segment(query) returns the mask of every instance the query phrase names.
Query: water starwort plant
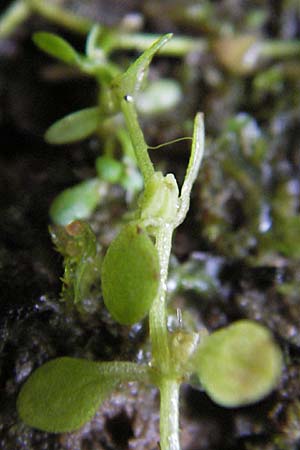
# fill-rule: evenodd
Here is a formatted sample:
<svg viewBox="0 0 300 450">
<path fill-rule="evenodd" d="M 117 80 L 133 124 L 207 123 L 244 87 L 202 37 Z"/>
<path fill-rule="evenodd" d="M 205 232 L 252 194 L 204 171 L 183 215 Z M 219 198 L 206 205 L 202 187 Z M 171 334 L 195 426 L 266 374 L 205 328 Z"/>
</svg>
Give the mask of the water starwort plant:
<svg viewBox="0 0 300 450">
<path fill-rule="evenodd" d="M 200 112 L 195 116 L 191 153 L 184 181 L 180 189 L 173 174 L 164 175 L 154 169 L 142 131 L 139 125 L 136 108 L 136 90 L 155 52 L 172 36 L 166 35 L 154 43 L 125 73 L 114 78 L 111 84 L 112 100 L 122 112 L 127 130 L 144 183 L 144 188 L 134 215 L 124 226 L 108 248 L 101 265 L 101 281 L 104 303 L 114 320 L 123 325 L 132 325 L 148 317 L 151 348 L 151 360 L 146 364 L 123 361 L 97 362 L 68 357 L 57 358 L 43 365 L 32 374 L 22 388 L 17 401 L 17 409 L 22 420 L 31 427 L 57 433 L 76 430 L 93 417 L 103 400 L 122 382 L 134 381 L 156 385 L 160 393 L 160 446 L 162 450 L 180 450 L 179 425 L 179 391 L 182 383 L 189 383 L 191 376 L 196 374 L 202 387 L 215 402 L 226 407 L 234 407 L 250 404 L 265 397 L 274 387 L 281 373 L 282 361 L 281 353 L 268 330 L 256 322 L 241 320 L 211 334 L 185 330 L 184 325 L 173 332 L 168 330 L 166 302 L 168 269 L 173 233 L 185 218 L 189 208 L 191 191 L 198 174 L 204 150 L 204 131 L 203 116 Z M 75 246 L 73 242 L 69 253 L 75 258 L 74 266 L 69 267 L 69 274 L 76 278 L 81 276 L 85 279 L 84 265 L 76 272 L 76 257 L 88 261 L 93 257 L 95 266 L 101 262 L 97 260 L 95 242 L 86 250 L 91 230 L 78 221 L 67 226 L 68 235 L 82 237 Z"/>
<path fill-rule="evenodd" d="M 136 159 L 129 134 L 124 122 L 120 104 L 114 93 L 115 85 L 123 74 L 122 68 L 112 62 L 110 56 L 115 47 L 115 36 L 110 33 L 105 33 L 99 25 L 95 25 L 87 36 L 85 54 L 79 53 L 65 40 L 56 34 L 45 32 L 34 33 L 33 41 L 41 50 L 87 76 L 93 77 L 97 86 L 97 103 L 92 106 L 73 112 L 58 120 L 48 128 L 45 134 L 45 140 L 52 145 L 59 145 L 71 143 L 85 139 L 94 134 L 98 134 L 103 144 L 102 155 L 97 158 L 95 163 L 98 179 L 88 180 L 81 183 L 64 191 L 55 198 L 50 209 L 50 217 L 55 224 L 66 225 L 76 219 L 88 219 L 95 209 L 101 197 L 100 193 L 105 183 L 117 183 L 125 189 L 128 200 L 141 191 L 143 183 L 140 173 L 137 169 Z M 127 81 L 131 80 L 137 108 L 144 116 L 159 114 L 174 107 L 181 97 L 181 91 L 178 83 L 171 79 L 163 79 L 152 82 L 148 87 L 141 92 L 146 72 L 153 55 L 170 40 L 167 35 L 155 40 L 154 44 L 147 49 L 138 61 L 138 67 L 132 69 L 139 77 L 130 75 L 130 70 L 127 74 Z M 115 153 L 119 153 L 120 146 L 122 155 L 120 160 L 115 157 Z M 82 201 L 83 197 L 91 201 Z M 69 208 L 64 208 L 65 204 L 69 204 Z"/>
</svg>

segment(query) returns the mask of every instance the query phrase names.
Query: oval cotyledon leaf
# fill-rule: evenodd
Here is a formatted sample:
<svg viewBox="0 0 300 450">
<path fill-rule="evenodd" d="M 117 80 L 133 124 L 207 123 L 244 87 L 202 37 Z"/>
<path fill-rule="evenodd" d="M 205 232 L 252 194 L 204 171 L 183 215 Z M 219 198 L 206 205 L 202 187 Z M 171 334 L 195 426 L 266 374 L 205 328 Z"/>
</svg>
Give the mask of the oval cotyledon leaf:
<svg viewBox="0 0 300 450">
<path fill-rule="evenodd" d="M 112 378 L 102 374 L 97 363 L 88 360 L 66 357 L 61 357 L 48 362 L 36 370 L 23 385 L 17 400 L 17 408 L 20 418 L 29 426 L 49 432 L 61 433 L 76 430 L 93 417 L 102 401 L 113 389 L 118 382 Z"/>
</svg>

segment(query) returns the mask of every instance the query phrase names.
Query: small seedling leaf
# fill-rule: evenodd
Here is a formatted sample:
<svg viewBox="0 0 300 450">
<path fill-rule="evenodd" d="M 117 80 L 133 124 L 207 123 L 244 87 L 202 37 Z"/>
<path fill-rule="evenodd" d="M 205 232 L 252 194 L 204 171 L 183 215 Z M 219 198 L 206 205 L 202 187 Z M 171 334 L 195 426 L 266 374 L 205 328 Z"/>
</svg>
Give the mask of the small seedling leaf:
<svg viewBox="0 0 300 450">
<path fill-rule="evenodd" d="M 51 361 L 42 366 L 32 374 L 21 389 L 17 402 L 17 408 L 21 419 L 28 425 L 45 431 L 58 433 L 76 430 L 93 417 L 102 401 L 113 389 L 117 382 L 113 377 L 101 374 L 101 369 L 97 363 L 86 360 L 67 357 L 62 357 Z"/>
<path fill-rule="evenodd" d="M 46 32 L 38 32 L 33 35 L 33 40 L 36 45 L 42 50 L 52 56 L 68 64 L 77 65 L 80 59 L 80 55 L 76 51 L 69 43 L 59 36 L 55 34 Z"/>
<path fill-rule="evenodd" d="M 172 35 L 171 33 L 164 35 L 158 39 L 145 51 L 142 54 L 128 69 L 123 75 L 116 78 L 113 84 L 116 85 L 120 98 L 122 98 L 126 95 L 134 96 L 140 90 L 147 72 L 149 66 L 154 56 L 159 50 L 163 46 L 171 39 Z"/>
<path fill-rule="evenodd" d="M 110 183 L 116 183 L 120 182 L 123 172 L 123 164 L 119 161 L 108 156 L 101 156 L 96 159 L 96 168 L 99 178 Z"/>
<path fill-rule="evenodd" d="M 100 191 L 101 181 L 97 179 L 91 179 L 82 182 L 75 186 L 67 189 L 60 193 L 54 200 L 50 207 L 49 214 L 54 224 L 61 225 L 67 225 L 77 219 L 88 219 L 95 209 L 99 202 L 101 194 Z"/>
<path fill-rule="evenodd" d="M 111 244 L 104 258 L 101 275 L 103 295 L 105 304 L 114 319 L 118 322 L 124 325 L 131 325 L 143 319 L 147 314 L 158 291 L 159 285 L 159 261 L 157 251 L 152 241 L 146 232 L 137 225 L 130 224 L 124 227 L 119 234 Z"/>
<path fill-rule="evenodd" d="M 96 131 L 99 125 L 99 111 L 97 107 L 92 107 L 90 108 L 86 108 L 72 113 L 59 120 L 49 127 L 45 135 L 45 139 L 48 143 L 58 145 L 75 142 L 86 138 Z"/>
<path fill-rule="evenodd" d="M 268 329 L 255 322 L 247 320 L 241 320 L 223 329 L 216 331 L 206 338 L 199 348 L 195 361 L 199 378 L 208 395 L 217 403 L 226 407 L 236 407 L 253 403 L 268 395 L 277 383 L 282 369 L 282 358 L 280 350 L 274 341 Z"/>
</svg>

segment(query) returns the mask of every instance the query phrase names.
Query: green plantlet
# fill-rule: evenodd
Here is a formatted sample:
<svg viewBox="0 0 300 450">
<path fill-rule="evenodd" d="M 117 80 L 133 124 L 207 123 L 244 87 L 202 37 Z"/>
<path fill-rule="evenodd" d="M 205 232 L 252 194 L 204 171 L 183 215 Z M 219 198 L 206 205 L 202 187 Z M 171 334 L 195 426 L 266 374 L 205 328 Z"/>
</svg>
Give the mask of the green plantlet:
<svg viewBox="0 0 300 450">
<path fill-rule="evenodd" d="M 159 263 L 157 251 L 151 239 L 145 231 L 138 225 L 133 224 L 125 226 L 111 244 L 106 254 L 103 262 L 101 275 L 103 296 L 105 304 L 114 319 L 118 322 L 124 325 L 131 325 L 143 319 L 149 312 L 151 305 L 157 293 L 159 285 Z"/>
<path fill-rule="evenodd" d="M 122 111 L 126 127 L 144 183 L 144 189 L 131 222 L 127 223 L 110 245 L 104 258 L 101 270 L 102 290 L 105 304 L 114 319 L 123 325 L 131 325 L 149 316 L 149 326 L 151 349 L 151 359 L 147 365 L 127 362 L 93 362 L 67 358 L 59 358 L 44 365 L 31 375 L 20 391 L 17 406 L 20 416 L 28 425 L 48 431 L 58 432 L 75 430 L 92 417 L 105 396 L 109 394 L 118 383 L 126 381 L 135 381 L 154 384 L 160 392 L 160 450 L 180 450 L 179 427 L 179 390 L 182 382 L 188 383 L 192 374 L 198 374 L 200 383 L 214 401 L 223 406 L 241 406 L 262 399 L 275 387 L 282 368 L 281 353 L 267 330 L 263 326 L 251 321 L 244 320 L 211 334 L 193 331 L 182 328 L 171 333 L 167 326 L 166 289 L 173 233 L 185 218 L 189 207 L 191 191 L 198 174 L 204 150 L 204 132 L 203 115 L 199 113 L 195 116 L 191 153 L 183 184 L 180 189 L 173 174 L 164 175 L 155 171 L 148 153 L 148 148 L 137 118 L 135 98 L 145 71 L 154 55 L 172 36 L 166 35 L 154 43 L 123 75 L 118 77 L 111 83 L 112 95 Z M 81 284 L 80 274 L 92 254 L 97 262 L 97 248 L 95 239 L 86 225 L 76 222 L 61 230 L 61 239 L 57 239 L 59 250 L 64 252 L 75 295 Z M 100 160 L 100 173 L 110 160 Z M 118 168 L 115 175 L 107 175 L 114 180 L 118 180 Z M 88 253 L 84 253 L 86 247 L 90 249 Z"/>
<path fill-rule="evenodd" d="M 65 227 L 59 226 L 50 227 L 50 231 L 53 243 L 55 244 L 57 250 L 64 257 L 64 275 L 62 279 L 63 283 L 62 294 L 62 298 L 70 305 L 74 304 L 80 306 L 84 299 L 89 298 L 92 294 L 92 290 L 93 286 L 99 284 L 100 280 L 100 269 L 101 261 L 100 252 L 97 244 L 95 235 L 88 224 L 82 221 L 77 220 Z"/>
</svg>

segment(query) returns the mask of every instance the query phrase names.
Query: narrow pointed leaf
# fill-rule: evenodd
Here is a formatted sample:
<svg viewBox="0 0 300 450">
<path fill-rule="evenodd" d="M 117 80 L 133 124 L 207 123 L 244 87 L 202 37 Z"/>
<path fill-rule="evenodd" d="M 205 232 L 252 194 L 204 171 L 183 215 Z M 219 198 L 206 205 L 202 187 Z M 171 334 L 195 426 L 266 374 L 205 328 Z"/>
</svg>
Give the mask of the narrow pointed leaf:
<svg viewBox="0 0 300 450">
<path fill-rule="evenodd" d="M 45 135 L 45 140 L 49 143 L 58 145 L 75 142 L 86 138 L 96 131 L 99 124 L 99 112 L 97 107 L 90 107 L 92 108 L 87 108 L 77 111 L 66 116 L 56 122 L 51 126 L 50 126 Z"/>
<path fill-rule="evenodd" d="M 190 197 L 192 188 L 198 174 L 202 160 L 204 151 L 204 142 L 205 138 L 203 113 L 197 113 L 194 122 L 194 126 L 192 146 L 191 153 L 187 170 L 184 181 L 182 186 L 180 198 L 180 206 L 177 219 L 177 226 L 184 220 L 190 205 Z"/>
<path fill-rule="evenodd" d="M 20 418 L 29 426 L 46 431 L 60 433 L 76 430 L 93 417 L 103 400 L 113 389 L 117 382 L 114 377 L 101 374 L 101 369 L 97 363 L 86 360 L 67 357 L 62 357 L 51 361 L 43 365 L 32 374 L 21 389 L 17 402 L 17 408 Z"/>
<path fill-rule="evenodd" d="M 130 95 L 134 96 L 140 89 L 145 77 L 148 68 L 154 56 L 159 50 L 162 47 L 171 39 L 172 35 L 171 33 L 164 35 L 158 39 L 145 51 L 142 54 L 128 69 L 123 75 L 115 79 L 113 84 L 117 87 L 120 98 L 124 97 L 126 95 Z"/>
<path fill-rule="evenodd" d="M 65 40 L 59 36 L 55 34 L 46 32 L 38 32 L 33 35 L 33 40 L 36 45 L 42 50 L 52 56 L 68 64 L 73 64 L 77 65 L 80 58 L 80 56 L 72 46 Z"/>
</svg>

